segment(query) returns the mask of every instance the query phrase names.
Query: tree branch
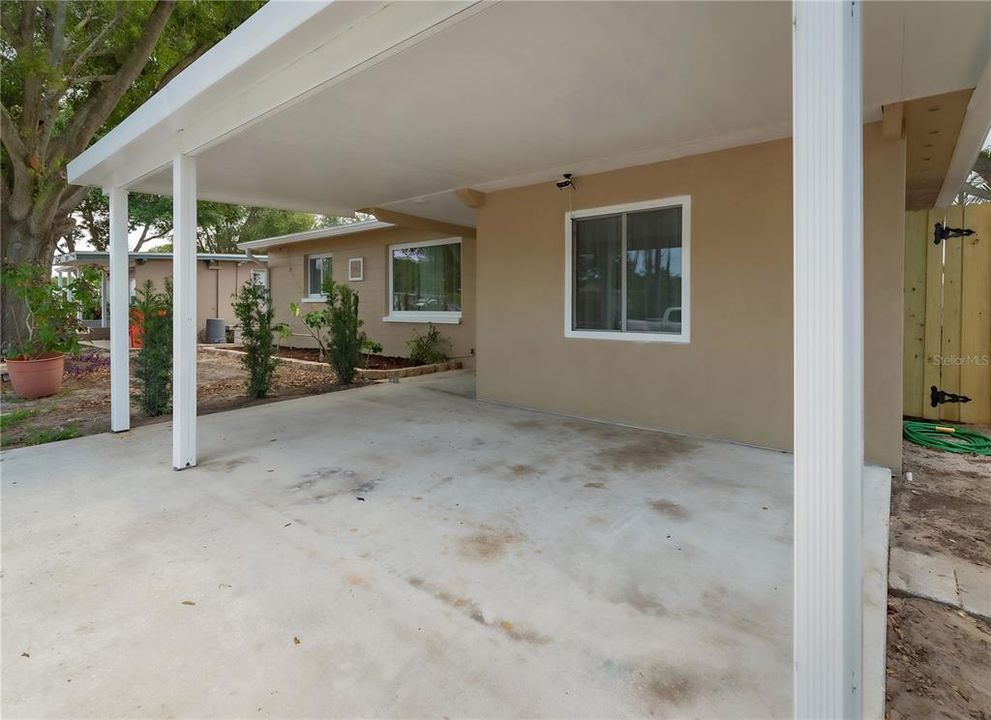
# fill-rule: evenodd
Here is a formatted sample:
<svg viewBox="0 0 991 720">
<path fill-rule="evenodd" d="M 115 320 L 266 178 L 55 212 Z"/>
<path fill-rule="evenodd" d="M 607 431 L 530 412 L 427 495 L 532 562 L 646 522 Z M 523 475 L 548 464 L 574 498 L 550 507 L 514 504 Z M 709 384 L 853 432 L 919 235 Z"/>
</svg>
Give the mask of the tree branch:
<svg viewBox="0 0 991 720">
<path fill-rule="evenodd" d="M 30 212 L 32 201 L 33 180 L 27 164 L 28 151 L 5 105 L 0 102 L 0 141 L 7 150 L 8 160 L 13 171 L 13 186 L 8 188 L 7 211 L 13 219 L 20 221 L 27 217 Z"/>
<path fill-rule="evenodd" d="M 214 43 L 203 43 L 166 71 L 157 83 L 153 92 L 157 92 L 168 84 L 168 83 L 210 49 Z"/>
<path fill-rule="evenodd" d="M 73 157 L 79 154 L 107 118 L 126 91 L 137 78 L 151 54 L 175 6 L 175 0 L 158 0 L 142 27 L 141 35 L 131 48 L 126 59 L 112 80 L 102 84 L 78 111 L 67 129 L 60 137 L 56 154 L 65 157 Z"/>
</svg>

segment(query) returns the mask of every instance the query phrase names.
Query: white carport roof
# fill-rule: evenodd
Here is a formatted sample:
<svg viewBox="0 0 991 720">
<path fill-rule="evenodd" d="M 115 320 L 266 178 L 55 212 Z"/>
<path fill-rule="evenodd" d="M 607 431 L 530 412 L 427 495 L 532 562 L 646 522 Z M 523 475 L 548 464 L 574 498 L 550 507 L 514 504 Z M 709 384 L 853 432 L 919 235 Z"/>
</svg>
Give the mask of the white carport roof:
<svg viewBox="0 0 991 720">
<path fill-rule="evenodd" d="M 588 173 L 789 136 L 791 112 L 790 3 L 492 3 L 278 2 L 267 5 L 116 128 L 69 165 L 69 182 L 165 194 L 172 193 L 170 163 L 177 154 L 196 155 L 199 198 L 336 214 L 374 206 L 464 225 L 474 225 L 473 212 L 457 200 L 454 189 L 470 186 L 484 191 L 552 179 L 562 172 Z M 878 119 L 881 105 L 976 86 L 991 52 L 991 3 L 879 2 L 864 6 L 864 118 Z"/>
</svg>

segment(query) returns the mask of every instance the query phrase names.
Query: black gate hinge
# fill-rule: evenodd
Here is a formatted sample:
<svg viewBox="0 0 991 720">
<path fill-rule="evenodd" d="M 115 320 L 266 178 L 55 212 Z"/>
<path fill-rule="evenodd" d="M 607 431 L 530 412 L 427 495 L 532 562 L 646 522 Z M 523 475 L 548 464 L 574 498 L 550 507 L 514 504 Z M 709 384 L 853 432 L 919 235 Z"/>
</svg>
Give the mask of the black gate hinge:
<svg viewBox="0 0 991 720">
<path fill-rule="evenodd" d="M 933 236 L 935 245 L 939 245 L 942 241 L 952 237 L 967 237 L 973 235 L 975 231 L 968 228 L 956 228 L 945 226 L 941 223 L 935 223 Z"/>
<path fill-rule="evenodd" d="M 949 393 L 939 389 L 935 386 L 931 386 L 931 406 L 934 408 L 941 404 L 948 403 L 965 403 L 973 401 L 970 397 L 953 393 Z"/>
</svg>

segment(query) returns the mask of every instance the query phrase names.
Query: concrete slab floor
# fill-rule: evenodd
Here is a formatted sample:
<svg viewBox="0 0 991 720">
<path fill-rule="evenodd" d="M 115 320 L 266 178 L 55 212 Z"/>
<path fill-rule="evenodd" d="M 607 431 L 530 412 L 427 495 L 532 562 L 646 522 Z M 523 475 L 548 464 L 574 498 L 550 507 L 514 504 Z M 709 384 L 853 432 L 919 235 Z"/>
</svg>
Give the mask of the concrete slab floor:
<svg viewBox="0 0 991 720">
<path fill-rule="evenodd" d="M 777 452 L 572 420 L 473 401 L 470 373 L 452 373 L 200 417 L 200 467 L 177 473 L 170 468 L 170 426 L 162 424 L 2 454 L 3 545 L 2 708 L 4 717 L 344 717 L 533 716 L 785 717 L 791 713 L 791 456 Z"/>
</svg>

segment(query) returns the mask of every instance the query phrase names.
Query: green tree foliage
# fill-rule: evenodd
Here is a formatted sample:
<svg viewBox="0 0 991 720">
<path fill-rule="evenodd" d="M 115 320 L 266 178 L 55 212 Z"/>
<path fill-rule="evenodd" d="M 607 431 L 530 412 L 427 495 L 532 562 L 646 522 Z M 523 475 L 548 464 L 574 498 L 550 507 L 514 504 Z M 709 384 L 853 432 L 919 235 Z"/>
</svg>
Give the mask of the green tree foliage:
<svg viewBox="0 0 991 720">
<path fill-rule="evenodd" d="M 266 396 L 271 386 L 272 378 L 278 362 L 275 356 L 276 347 L 275 338 L 281 331 L 281 325 L 273 324 L 274 316 L 269 290 L 264 284 L 252 280 L 244 284 L 233 296 L 233 308 L 240 330 L 244 352 L 242 363 L 248 373 L 247 394 L 252 398 L 262 398 Z"/>
<path fill-rule="evenodd" d="M 11 358 L 32 358 L 51 353 L 76 353 L 79 349 L 78 332 L 80 328 L 77 318 L 80 307 L 78 302 L 73 299 L 74 293 L 85 293 L 85 280 L 78 278 L 67 287 L 59 287 L 50 274 L 50 270 L 39 263 L 14 263 L 4 262 L 0 271 L 0 281 L 13 297 L 24 304 L 26 311 L 22 321 L 13 325 L 10 333 L 4 335 L 4 354 Z"/>
<path fill-rule="evenodd" d="M 169 411 L 171 403 L 172 355 L 172 284 L 167 280 L 165 293 L 157 293 L 151 280 L 147 280 L 137 291 L 131 311 L 131 318 L 141 329 L 141 347 L 134 361 L 134 374 L 140 395 L 140 404 L 144 413 L 150 416 L 162 415 Z"/>
<path fill-rule="evenodd" d="M 233 1 L 187 0 L 178 4 L 172 0 L 116 2 L 112 0 L 24 0 L 20 2 L 4 2 L 0 14 L 0 180 L 0 232 L 3 236 L 3 258 L 11 262 L 32 261 L 50 268 L 58 239 L 71 235 L 72 214 L 90 190 L 66 183 L 66 164 L 135 109 L 254 12 L 263 3 L 259 0 Z M 3 334 L 24 316 L 24 305 L 2 288 Z"/>
<path fill-rule="evenodd" d="M 238 252 L 237 244 L 242 242 L 314 229 L 317 216 L 300 212 L 244 206 L 202 201 L 197 206 L 197 245 L 200 252 Z M 129 231 L 140 234 L 131 252 L 171 250 L 171 241 L 149 246 L 154 241 L 172 238 L 172 198 L 138 193 L 131 193 L 129 199 Z M 89 238 L 96 249 L 106 250 L 109 243 L 109 210 L 107 197 L 99 190 L 94 189 L 84 199 L 75 212 L 73 232 L 61 240 L 62 250 L 72 253 L 81 239 Z"/>
<path fill-rule="evenodd" d="M 359 296 L 350 287 L 327 279 L 322 288 L 325 299 L 325 307 L 302 315 L 297 304 L 291 304 L 290 309 L 293 316 L 301 319 L 305 327 L 319 346 L 321 358 L 327 360 L 334 370 L 339 383 L 346 384 L 353 382 L 357 368 L 365 364 L 368 353 L 381 352 L 382 346 L 369 338 L 362 329 L 363 323 L 359 316 Z"/>
</svg>

